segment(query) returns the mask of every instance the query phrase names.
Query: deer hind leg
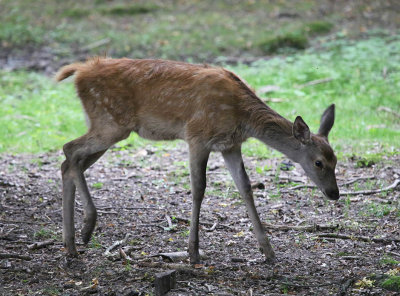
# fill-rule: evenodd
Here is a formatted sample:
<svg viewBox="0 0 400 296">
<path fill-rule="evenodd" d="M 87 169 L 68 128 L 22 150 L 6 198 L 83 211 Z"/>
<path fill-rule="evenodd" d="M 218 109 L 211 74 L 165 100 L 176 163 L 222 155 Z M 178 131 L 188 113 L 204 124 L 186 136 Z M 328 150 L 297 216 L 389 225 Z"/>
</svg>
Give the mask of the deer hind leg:
<svg viewBox="0 0 400 296">
<path fill-rule="evenodd" d="M 83 136 L 64 145 L 64 152 L 67 158 L 62 165 L 63 191 L 63 240 L 68 253 L 75 256 L 77 253 L 75 243 L 74 211 L 75 197 L 75 191 L 77 189 L 83 202 L 84 212 L 84 224 L 81 233 L 84 244 L 88 243 L 95 227 L 97 217 L 97 213 L 88 189 L 84 175 L 84 171 L 97 161 L 111 145 L 127 137 L 130 134 L 116 129 L 110 133 L 110 129 L 100 133 L 92 131 Z"/>
<path fill-rule="evenodd" d="M 266 236 L 254 203 L 253 195 L 250 181 L 244 167 L 240 146 L 235 148 L 228 151 L 222 152 L 223 157 L 227 167 L 239 191 L 245 202 L 248 213 L 253 225 L 256 237 L 260 246 L 262 251 L 266 257 L 266 261 L 272 264 L 275 260 L 275 255 L 270 243 Z"/>
<path fill-rule="evenodd" d="M 206 186 L 206 168 L 210 151 L 203 149 L 194 145 L 189 145 L 190 159 L 190 171 L 192 194 L 192 210 L 190 227 L 189 242 L 189 255 L 191 264 L 195 264 L 200 262 L 199 245 L 199 219 L 201 204 L 203 199 Z"/>
</svg>

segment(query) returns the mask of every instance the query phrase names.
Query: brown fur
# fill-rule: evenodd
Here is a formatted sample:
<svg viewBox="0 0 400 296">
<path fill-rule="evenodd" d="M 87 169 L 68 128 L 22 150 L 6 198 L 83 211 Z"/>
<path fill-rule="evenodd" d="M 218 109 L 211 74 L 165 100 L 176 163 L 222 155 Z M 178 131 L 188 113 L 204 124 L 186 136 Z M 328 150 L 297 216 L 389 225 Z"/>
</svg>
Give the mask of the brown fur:
<svg viewBox="0 0 400 296">
<path fill-rule="evenodd" d="M 251 119 L 249 115 L 257 109 L 271 112 L 271 117 L 275 117 L 276 113 L 263 104 L 249 88 L 234 74 L 224 69 L 178 62 L 157 60 L 104 59 L 98 58 L 84 63 L 78 63 L 65 66 L 57 73 L 56 80 L 60 81 L 75 73 L 75 82 L 79 96 L 93 128 L 96 123 L 102 126 L 108 121 L 112 121 L 124 129 L 137 132 L 144 137 L 152 139 L 174 139 L 179 138 L 188 141 L 198 141 L 206 144 L 211 150 L 224 150 L 242 142 L 248 137 L 247 130 L 252 127 L 244 125 L 254 122 L 254 126 L 258 126 L 257 121 L 264 120 L 256 115 Z"/>
</svg>

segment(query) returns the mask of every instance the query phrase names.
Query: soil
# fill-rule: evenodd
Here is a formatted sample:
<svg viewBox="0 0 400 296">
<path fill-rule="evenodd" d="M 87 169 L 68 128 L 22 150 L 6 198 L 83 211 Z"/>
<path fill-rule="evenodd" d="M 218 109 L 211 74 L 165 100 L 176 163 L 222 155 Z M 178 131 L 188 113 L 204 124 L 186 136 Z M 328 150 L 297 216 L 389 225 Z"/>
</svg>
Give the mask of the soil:
<svg viewBox="0 0 400 296">
<path fill-rule="evenodd" d="M 0 295 L 153 295 L 155 274 L 168 270 L 177 270 L 176 287 L 168 295 L 396 295 L 399 293 L 383 289 L 371 278 L 390 272 L 399 272 L 400 251 L 399 214 L 398 204 L 400 187 L 381 193 L 343 196 L 336 202 L 325 200 L 319 191 L 311 188 L 292 189 L 293 185 L 308 182 L 299 166 L 288 165 L 286 159 L 264 159 L 245 157 L 245 165 L 252 181 L 262 183 L 266 189 L 254 189 L 257 208 L 278 258 L 276 265 L 267 264 L 259 250 L 244 204 L 236 191 L 220 155 L 216 153 L 211 155 L 207 174 L 208 186 L 201 213 L 200 246 L 206 255 L 201 265 L 190 266 L 187 257 L 171 262 L 159 253 L 185 251 L 187 246 L 191 201 L 187 163 L 188 154 L 184 143 L 178 142 L 175 147 L 132 150 L 114 148 L 86 172 L 86 177 L 99 213 L 97 225 L 92 241 L 84 247 L 77 230 L 79 258 L 67 257 L 61 241 L 62 233 L 60 165 L 63 159 L 61 152 L 36 155 L 0 155 Z M 352 184 L 340 186 L 341 191 L 354 191 L 384 188 L 400 178 L 400 155 L 383 158 L 376 163 L 363 162 L 353 158 L 338 163 L 338 183 L 343 184 L 356 179 Z M 78 196 L 76 204 L 76 228 L 80 229 L 83 218 L 82 207 Z M 124 242 L 105 255 L 106 249 L 125 237 Z M 385 239 L 379 242 L 358 240 L 359 236 Z M 350 236 L 338 238 L 323 237 L 322 233 L 340 234 Z M 122 248 L 130 259 L 122 259 L 118 250 Z M 44 246 L 31 244 L 45 242 Z"/>
</svg>

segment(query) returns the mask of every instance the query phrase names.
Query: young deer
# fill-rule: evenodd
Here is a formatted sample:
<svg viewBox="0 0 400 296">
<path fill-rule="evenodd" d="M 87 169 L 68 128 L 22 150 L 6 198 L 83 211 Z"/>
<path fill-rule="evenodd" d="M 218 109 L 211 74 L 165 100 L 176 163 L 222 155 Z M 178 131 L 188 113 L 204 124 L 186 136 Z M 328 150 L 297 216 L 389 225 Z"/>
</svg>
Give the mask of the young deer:
<svg viewBox="0 0 400 296">
<path fill-rule="evenodd" d="M 64 145 L 63 149 L 66 157 L 61 167 L 63 183 L 63 241 L 69 255 L 76 256 L 74 217 L 75 191 L 77 188 L 83 202 L 84 212 L 84 225 L 82 231 L 83 242 L 87 244 L 95 227 L 97 214 L 84 177 L 84 171 L 97 161 L 111 145 L 128 137 L 132 130 L 145 138 L 156 140 L 184 139 L 188 144 L 190 155 L 190 174 L 193 199 L 189 241 L 189 254 L 191 263 L 199 263 L 199 214 L 206 186 L 206 167 L 210 151 L 220 151 L 228 169 L 245 203 L 258 241 L 267 261 L 271 262 L 275 261 L 275 254 L 265 233 L 254 204 L 250 181 L 245 171 L 241 153 L 241 145 L 248 137 L 254 137 L 283 153 L 296 162 L 300 163 L 306 173 L 329 199 L 336 200 L 340 197 L 335 176 L 336 157 L 328 142 L 328 135 L 334 123 L 334 105 L 330 106 L 322 115 L 320 128 L 317 134 L 312 134 L 303 119 L 299 115 L 293 123 L 287 120 L 263 103 L 247 85 L 233 73 L 221 68 L 162 60 L 141 60 L 96 58 L 83 63 L 76 63 L 63 67 L 56 76 L 56 80 L 60 81 L 74 74 L 76 88 L 86 114 L 89 128 L 86 134 Z"/>
</svg>

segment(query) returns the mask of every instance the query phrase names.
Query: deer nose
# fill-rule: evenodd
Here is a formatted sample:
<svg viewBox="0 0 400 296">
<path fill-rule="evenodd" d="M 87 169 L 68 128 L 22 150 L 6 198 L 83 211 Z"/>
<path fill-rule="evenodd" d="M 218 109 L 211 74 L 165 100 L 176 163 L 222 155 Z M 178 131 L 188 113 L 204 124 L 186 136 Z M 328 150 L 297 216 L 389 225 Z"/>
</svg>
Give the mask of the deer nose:
<svg viewBox="0 0 400 296">
<path fill-rule="evenodd" d="M 338 200 L 340 196 L 338 188 L 333 188 L 335 189 L 328 189 L 325 191 L 325 195 L 331 200 Z"/>
</svg>

